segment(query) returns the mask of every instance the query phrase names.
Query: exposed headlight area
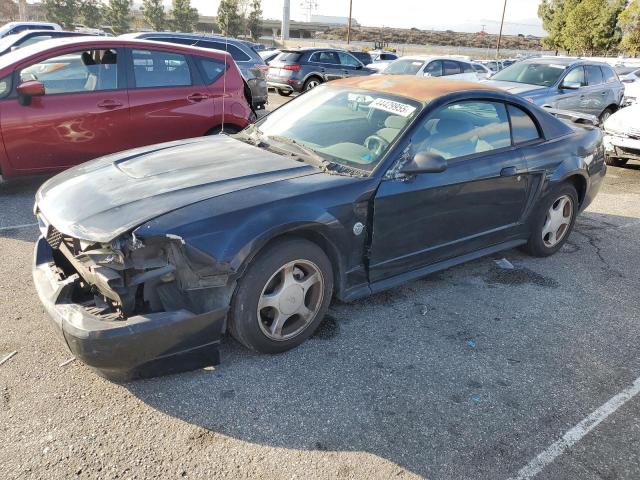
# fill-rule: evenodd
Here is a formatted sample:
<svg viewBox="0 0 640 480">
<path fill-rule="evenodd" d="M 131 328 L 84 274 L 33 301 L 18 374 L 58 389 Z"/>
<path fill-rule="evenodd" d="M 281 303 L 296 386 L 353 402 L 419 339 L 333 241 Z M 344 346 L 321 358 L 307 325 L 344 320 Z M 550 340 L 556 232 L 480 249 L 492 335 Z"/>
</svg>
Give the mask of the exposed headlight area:
<svg viewBox="0 0 640 480">
<path fill-rule="evenodd" d="M 170 235 L 149 239 L 142 243 L 134 234 L 126 234 L 109 243 L 101 243 L 75 238 L 62 234 L 39 214 L 39 221 L 42 233 L 53 252 L 54 268 L 61 281 L 67 281 L 73 289 L 73 300 L 87 308 L 93 315 L 100 314 L 109 320 L 121 320 L 136 315 L 185 309 L 198 313 L 215 306 L 207 303 L 205 290 L 226 285 L 229 275 L 216 266 L 214 262 L 186 246 L 181 238 Z"/>
</svg>

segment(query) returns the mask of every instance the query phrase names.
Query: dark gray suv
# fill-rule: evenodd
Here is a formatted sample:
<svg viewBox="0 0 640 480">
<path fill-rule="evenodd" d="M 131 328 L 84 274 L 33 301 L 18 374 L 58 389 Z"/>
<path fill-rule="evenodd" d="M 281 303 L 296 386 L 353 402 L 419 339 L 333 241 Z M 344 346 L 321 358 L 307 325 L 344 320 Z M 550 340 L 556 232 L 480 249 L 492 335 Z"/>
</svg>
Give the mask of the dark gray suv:
<svg viewBox="0 0 640 480">
<path fill-rule="evenodd" d="M 625 88 L 610 65 L 603 63 L 574 58 L 548 57 L 546 58 L 534 58 L 518 62 L 493 75 L 486 83 L 521 96 L 539 106 L 590 114 L 600 118 L 602 123 L 620 107 Z"/>
<path fill-rule="evenodd" d="M 299 49 L 283 50 L 281 54 L 270 62 L 267 80 L 269 87 L 274 87 L 282 96 L 287 96 L 294 92 L 300 92 L 311 89 L 320 84 L 327 81 L 353 76 L 365 76 L 376 72 L 372 69 L 368 68 L 350 53 L 344 50 L 327 48 L 307 48 Z"/>
</svg>

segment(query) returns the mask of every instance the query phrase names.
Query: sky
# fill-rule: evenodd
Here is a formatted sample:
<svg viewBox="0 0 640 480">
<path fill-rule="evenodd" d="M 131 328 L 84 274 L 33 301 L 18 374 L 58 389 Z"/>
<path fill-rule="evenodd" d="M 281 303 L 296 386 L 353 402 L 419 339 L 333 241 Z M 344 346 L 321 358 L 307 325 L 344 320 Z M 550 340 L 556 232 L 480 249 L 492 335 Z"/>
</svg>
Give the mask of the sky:
<svg viewBox="0 0 640 480">
<path fill-rule="evenodd" d="M 465 31 L 481 31 L 483 23 L 488 33 L 498 33 L 504 0 L 353 0 L 353 17 L 363 26 L 386 26 L 393 27 Z M 505 19 L 505 34 L 521 34 L 543 35 L 541 23 L 537 17 L 537 7 L 541 0 L 507 0 Z M 319 15 L 348 16 L 349 0 L 314 0 L 319 7 L 313 12 Z M 281 19 L 282 14 L 283 0 L 262 0 L 263 18 Z M 191 0 L 192 5 L 205 15 L 215 15 L 220 0 Z M 301 5 L 304 0 L 291 0 L 291 18 L 295 20 L 306 20 L 306 14 Z M 168 6 L 171 0 L 164 0 Z"/>
</svg>

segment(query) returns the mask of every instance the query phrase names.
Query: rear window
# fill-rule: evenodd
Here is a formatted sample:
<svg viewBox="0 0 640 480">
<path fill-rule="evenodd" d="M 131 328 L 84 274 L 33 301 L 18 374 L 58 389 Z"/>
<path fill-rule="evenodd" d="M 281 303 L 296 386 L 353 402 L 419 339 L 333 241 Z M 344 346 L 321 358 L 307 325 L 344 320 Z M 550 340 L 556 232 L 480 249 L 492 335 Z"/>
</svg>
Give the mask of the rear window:
<svg viewBox="0 0 640 480">
<path fill-rule="evenodd" d="M 372 59 L 370 55 L 366 52 L 351 51 L 350 53 L 365 65 L 372 63 Z"/>
<path fill-rule="evenodd" d="M 281 52 L 276 58 L 276 60 L 280 62 L 291 63 L 297 63 L 300 59 L 302 55 L 300 52 Z"/>
<path fill-rule="evenodd" d="M 416 75 L 417 73 L 425 63 L 423 60 L 402 59 L 398 59 L 389 64 L 389 65 L 384 71 L 385 74 Z"/>
<path fill-rule="evenodd" d="M 462 68 L 464 74 L 465 73 L 474 73 L 474 69 L 473 68 L 470 64 L 462 62 L 459 62 Z"/>
<path fill-rule="evenodd" d="M 585 68 L 587 79 L 587 85 L 597 85 L 603 83 L 603 77 L 602 72 L 598 66 L 592 65 L 586 65 Z"/>
<path fill-rule="evenodd" d="M 617 81 L 618 79 L 616 74 L 613 70 L 613 69 L 607 66 L 601 66 L 601 68 L 603 75 L 605 83 Z"/>
</svg>

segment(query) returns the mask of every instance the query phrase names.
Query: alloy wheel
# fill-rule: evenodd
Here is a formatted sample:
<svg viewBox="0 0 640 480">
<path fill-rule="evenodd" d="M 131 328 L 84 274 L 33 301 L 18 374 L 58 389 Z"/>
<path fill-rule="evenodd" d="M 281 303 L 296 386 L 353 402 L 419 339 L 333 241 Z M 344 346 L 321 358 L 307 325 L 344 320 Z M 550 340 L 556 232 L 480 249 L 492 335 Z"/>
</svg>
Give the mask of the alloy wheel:
<svg viewBox="0 0 640 480">
<path fill-rule="evenodd" d="M 323 299 L 325 281 L 319 267 L 307 260 L 294 260 L 286 264 L 271 276 L 264 287 L 258 300 L 257 313 L 258 322 L 263 333 L 272 340 L 281 341 L 292 338 L 304 331 L 313 320 L 321 307 Z"/>
<path fill-rule="evenodd" d="M 314 88 L 320 84 L 320 82 L 316 80 L 309 80 L 307 84 L 307 90 L 310 90 Z"/>
<path fill-rule="evenodd" d="M 548 210 L 542 230 L 542 237 L 544 244 L 547 248 L 552 248 L 562 241 L 568 231 L 572 221 L 574 205 L 572 199 L 567 195 L 563 195 L 554 202 Z"/>
</svg>

